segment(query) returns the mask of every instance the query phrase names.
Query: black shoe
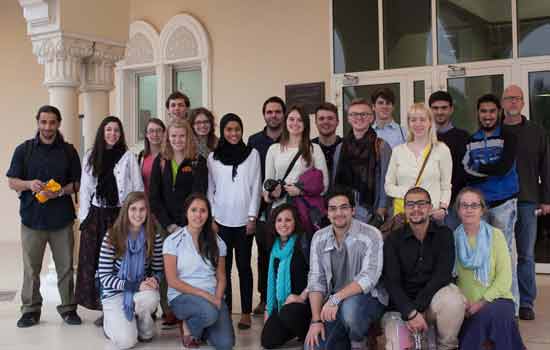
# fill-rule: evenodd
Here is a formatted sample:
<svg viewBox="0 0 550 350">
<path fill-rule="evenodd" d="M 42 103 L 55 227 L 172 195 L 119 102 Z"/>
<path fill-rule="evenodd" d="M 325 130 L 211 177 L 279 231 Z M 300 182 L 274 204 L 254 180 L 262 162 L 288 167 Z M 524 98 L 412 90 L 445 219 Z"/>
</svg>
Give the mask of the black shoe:
<svg viewBox="0 0 550 350">
<path fill-rule="evenodd" d="M 68 311 L 61 314 L 61 316 L 64 322 L 69 325 L 80 325 L 82 324 L 82 320 L 81 319 L 78 315 L 75 310 L 70 310 L 72 311 Z"/>
<path fill-rule="evenodd" d="M 148 343 L 152 342 L 153 338 L 154 337 L 147 338 L 143 338 L 140 336 L 137 337 L 138 341 L 144 343 Z"/>
<path fill-rule="evenodd" d="M 520 307 L 519 310 L 519 318 L 522 320 L 535 320 L 535 313 L 533 309 L 529 307 Z"/>
<path fill-rule="evenodd" d="M 41 312 L 37 311 L 39 312 L 30 312 L 24 313 L 21 317 L 17 322 L 17 327 L 22 328 L 26 328 L 31 327 L 39 323 L 40 319 Z"/>
</svg>

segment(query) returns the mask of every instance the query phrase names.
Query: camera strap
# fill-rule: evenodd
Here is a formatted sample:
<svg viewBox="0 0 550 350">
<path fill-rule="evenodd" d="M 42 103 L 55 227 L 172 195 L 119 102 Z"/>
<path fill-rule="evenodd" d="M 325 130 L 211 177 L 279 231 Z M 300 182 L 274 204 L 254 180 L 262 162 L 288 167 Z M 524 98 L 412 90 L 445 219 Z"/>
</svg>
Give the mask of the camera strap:
<svg viewBox="0 0 550 350">
<path fill-rule="evenodd" d="M 295 164 L 302 154 L 301 150 L 298 150 L 298 151 L 290 163 L 281 181 L 283 184 L 289 174 L 292 170 Z"/>
</svg>

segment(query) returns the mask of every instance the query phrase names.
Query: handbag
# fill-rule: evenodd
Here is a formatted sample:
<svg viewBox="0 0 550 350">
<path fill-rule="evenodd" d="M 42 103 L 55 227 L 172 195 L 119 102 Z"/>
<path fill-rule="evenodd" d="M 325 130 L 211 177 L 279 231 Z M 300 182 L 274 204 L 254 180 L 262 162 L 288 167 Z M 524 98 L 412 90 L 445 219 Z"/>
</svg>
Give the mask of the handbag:
<svg viewBox="0 0 550 350">
<path fill-rule="evenodd" d="M 324 188 L 323 179 L 323 173 L 318 169 L 313 167 L 304 171 L 300 176 L 297 183 L 295 185 L 302 190 L 302 195 L 293 198 L 294 203 L 298 211 L 304 229 L 311 237 L 314 232 L 326 226 L 327 221 L 326 217 L 327 213 L 324 200 L 321 194 Z"/>
</svg>

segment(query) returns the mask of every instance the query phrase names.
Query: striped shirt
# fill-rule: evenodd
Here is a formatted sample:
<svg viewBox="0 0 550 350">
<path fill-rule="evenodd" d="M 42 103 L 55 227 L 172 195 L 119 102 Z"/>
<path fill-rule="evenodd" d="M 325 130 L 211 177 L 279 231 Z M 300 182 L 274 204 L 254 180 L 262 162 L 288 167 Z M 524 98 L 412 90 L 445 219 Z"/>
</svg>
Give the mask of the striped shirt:
<svg viewBox="0 0 550 350">
<path fill-rule="evenodd" d="M 125 280 L 120 279 L 118 275 L 121 265 L 123 256 L 118 258 L 115 257 L 115 252 L 114 248 L 109 241 L 109 235 L 108 231 L 103 240 L 100 251 L 98 269 L 98 273 L 101 284 L 101 300 L 110 297 L 124 291 Z M 163 263 L 162 248 L 163 242 L 161 236 L 157 233 L 155 236 L 152 258 L 145 258 L 145 267 L 144 271 L 146 276 L 154 276 L 159 282 L 163 273 Z"/>
</svg>

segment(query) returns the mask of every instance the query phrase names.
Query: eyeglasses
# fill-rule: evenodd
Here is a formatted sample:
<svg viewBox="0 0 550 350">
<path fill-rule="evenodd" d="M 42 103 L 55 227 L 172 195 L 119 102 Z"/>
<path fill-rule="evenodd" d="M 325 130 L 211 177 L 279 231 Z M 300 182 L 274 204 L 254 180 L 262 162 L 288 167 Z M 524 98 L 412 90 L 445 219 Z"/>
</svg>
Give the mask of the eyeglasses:
<svg viewBox="0 0 550 350">
<path fill-rule="evenodd" d="M 362 112 L 360 113 L 356 112 L 352 112 L 348 114 L 349 117 L 356 118 L 364 118 L 368 116 L 370 117 L 375 115 L 371 112 Z"/>
<path fill-rule="evenodd" d="M 509 102 L 519 102 L 523 100 L 523 97 L 521 96 L 507 96 L 503 97 L 503 100 Z"/>
<path fill-rule="evenodd" d="M 336 206 L 328 206 L 328 211 L 331 212 L 336 212 L 337 210 L 346 211 L 351 209 L 353 207 L 349 204 L 342 204 L 344 205 Z"/>
<path fill-rule="evenodd" d="M 482 207 L 481 203 L 469 203 L 461 202 L 459 205 L 460 208 L 464 210 L 471 209 L 476 210 L 481 208 Z"/>
<path fill-rule="evenodd" d="M 210 125 L 210 121 L 206 120 L 204 121 L 198 121 L 194 122 L 194 125 Z"/>
<path fill-rule="evenodd" d="M 147 134 L 161 134 L 165 131 L 164 130 L 160 128 L 158 129 L 151 129 L 147 130 Z"/>
<path fill-rule="evenodd" d="M 428 206 L 432 203 L 428 200 L 419 200 L 417 201 L 406 201 L 404 205 L 405 205 L 405 208 L 409 209 L 413 209 L 415 206 L 421 208 L 423 208 Z"/>
</svg>

